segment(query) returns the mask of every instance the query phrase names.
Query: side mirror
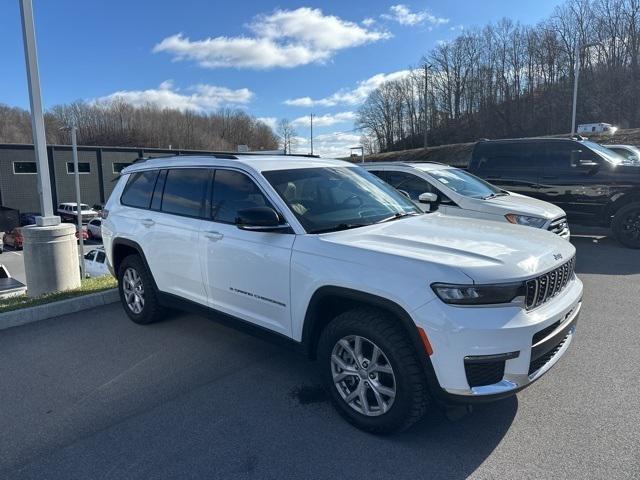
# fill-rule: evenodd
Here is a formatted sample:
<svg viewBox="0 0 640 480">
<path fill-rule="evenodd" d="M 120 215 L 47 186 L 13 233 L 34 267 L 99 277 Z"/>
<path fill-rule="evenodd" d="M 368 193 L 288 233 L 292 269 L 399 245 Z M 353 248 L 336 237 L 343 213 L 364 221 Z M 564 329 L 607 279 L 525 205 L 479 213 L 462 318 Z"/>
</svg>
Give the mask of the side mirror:
<svg viewBox="0 0 640 480">
<path fill-rule="evenodd" d="M 438 202 L 438 196 L 434 193 L 430 192 L 426 192 L 421 194 L 420 194 L 418 199 L 420 203 L 429 204 Z"/>
<path fill-rule="evenodd" d="M 253 207 L 247 209 L 239 210 L 235 221 L 236 225 L 239 229 L 254 231 L 260 231 L 267 232 L 287 229 L 291 227 L 286 223 L 282 223 L 278 213 L 273 209 L 269 207 Z"/>
</svg>

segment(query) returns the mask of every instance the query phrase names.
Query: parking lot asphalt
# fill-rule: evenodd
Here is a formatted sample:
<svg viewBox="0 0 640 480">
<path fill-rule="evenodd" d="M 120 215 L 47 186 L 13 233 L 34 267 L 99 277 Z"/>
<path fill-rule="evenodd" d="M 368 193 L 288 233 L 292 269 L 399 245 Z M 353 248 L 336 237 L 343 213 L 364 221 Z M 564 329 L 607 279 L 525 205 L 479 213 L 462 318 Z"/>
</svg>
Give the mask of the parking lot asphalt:
<svg viewBox="0 0 640 480">
<path fill-rule="evenodd" d="M 314 364 L 282 348 L 228 328 L 200 316 L 181 314 L 147 327 L 131 324 L 118 304 L 0 332 L 0 478 L 95 479 L 206 478 L 238 479 L 447 478 L 638 478 L 640 465 L 640 392 L 637 369 L 640 362 L 640 252 L 626 249 L 608 238 L 585 236 L 572 239 L 578 250 L 577 272 L 585 284 L 584 304 L 573 347 L 548 375 L 513 398 L 474 407 L 473 413 L 453 422 L 436 410 L 406 433 L 381 438 L 355 430 L 338 416 L 320 390 Z"/>
</svg>

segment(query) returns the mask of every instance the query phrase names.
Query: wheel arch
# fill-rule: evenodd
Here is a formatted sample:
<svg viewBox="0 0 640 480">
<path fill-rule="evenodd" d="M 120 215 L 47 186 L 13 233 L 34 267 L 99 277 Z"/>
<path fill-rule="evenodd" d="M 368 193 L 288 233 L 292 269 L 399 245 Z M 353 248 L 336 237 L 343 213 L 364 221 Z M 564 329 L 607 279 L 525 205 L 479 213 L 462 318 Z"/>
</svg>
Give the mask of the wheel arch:
<svg viewBox="0 0 640 480">
<path fill-rule="evenodd" d="M 155 280 L 151 271 L 142 247 L 136 242 L 132 240 L 124 238 L 115 238 L 112 242 L 112 257 L 113 265 L 110 266 L 113 270 L 112 274 L 117 277 L 118 271 L 121 263 L 128 255 L 136 254 L 140 257 L 147 271 L 150 272 L 155 287 Z"/>
<path fill-rule="evenodd" d="M 630 192 L 626 193 L 620 196 L 610 203 L 606 211 L 606 215 L 607 223 L 611 224 L 613 218 L 618 211 L 622 208 L 629 204 L 636 202 L 640 202 L 640 189 Z"/>
</svg>

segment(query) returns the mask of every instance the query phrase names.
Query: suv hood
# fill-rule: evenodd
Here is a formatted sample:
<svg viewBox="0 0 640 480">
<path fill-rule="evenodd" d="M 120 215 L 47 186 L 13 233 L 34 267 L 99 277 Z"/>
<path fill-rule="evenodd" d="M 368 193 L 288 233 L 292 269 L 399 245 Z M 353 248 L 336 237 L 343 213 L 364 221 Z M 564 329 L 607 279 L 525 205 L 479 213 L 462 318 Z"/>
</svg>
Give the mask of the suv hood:
<svg viewBox="0 0 640 480">
<path fill-rule="evenodd" d="M 319 235 L 325 241 L 410 258 L 457 269 L 477 283 L 503 283 L 532 277 L 558 266 L 571 258 L 575 253 L 575 248 L 567 241 L 550 232 L 523 226 L 459 217 L 454 217 L 432 213 L 354 229 Z"/>
<path fill-rule="evenodd" d="M 544 218 L 549 220 L 558 218 L 566 215 L 563 209 L 552 204 L 541 200 L 511 192 L 509 194 L 485 200 L 475 199 L 469 209 L 478 211 L 504 215 L 510 213 L 527 215 Z"/>
</svg>

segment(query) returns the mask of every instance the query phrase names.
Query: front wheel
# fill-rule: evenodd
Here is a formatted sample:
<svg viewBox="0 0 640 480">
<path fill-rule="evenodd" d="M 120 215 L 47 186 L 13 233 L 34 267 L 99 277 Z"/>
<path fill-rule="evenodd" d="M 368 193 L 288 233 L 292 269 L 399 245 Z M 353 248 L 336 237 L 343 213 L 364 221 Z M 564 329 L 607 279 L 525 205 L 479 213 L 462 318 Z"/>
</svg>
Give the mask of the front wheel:
<svg viewBox="0 0 640 480">
<path fill-rule="evenodd" d="M 640 202 L 635 202 L 621 208 L 614 216 L 612 227 L 614 234 L 618 241 L 627 247 L 636 249 L 640 248 Z"/>
<path fill-rule="evenodd" d="M 162 311 L 152 277 L 142 260 L 138 255 L 130 255 L 123 260 L 118 270 L 118 285 L 121 301 L 126 313 L 133 322 L 145 325 L 156 321 L 162 319 Z"/>
<path fill-rule="evenodd" d="M 428 400 L 426 378 L 416 351 L 406 332 L 397 320 L 383 311 L 370 308 L 357 308 L 343 313 L 330 322 L 321 335 L 318 348 L 318 357 L 324 382 L 337 409 L 350 423 L 365 431 L 383 434 L 404 430 L 420 419 L 426 411 Z"/>
</svg>

